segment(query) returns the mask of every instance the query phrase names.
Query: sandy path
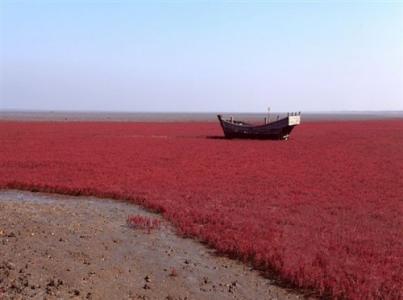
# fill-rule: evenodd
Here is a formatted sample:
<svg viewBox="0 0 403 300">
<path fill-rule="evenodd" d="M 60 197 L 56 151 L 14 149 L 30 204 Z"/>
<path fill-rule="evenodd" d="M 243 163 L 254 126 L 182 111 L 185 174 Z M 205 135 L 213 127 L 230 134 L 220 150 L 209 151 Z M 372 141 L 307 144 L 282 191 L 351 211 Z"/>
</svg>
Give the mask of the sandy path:
<svg viewBox="0 0 403 300">
<path fill-rule="evenodd" d="M 181 238 L 175 235 L 171 227 L 158 216 L 147 212 L 135 205 L 117 201 L 92 198 L 74 197 L 15 191 L 0 191 L 0 299 L 54 299 L 67 298 L 90 299 L 297 299 L 302 297 L 290 291 L 279 287 L 246 266 L 236 261 L 214 255 L 213 251 L 193 240 Z M 145 230 L 129 228 L 126 224 L 127 215 L 143 215 L 161 219 L 163 227 L 148 234 Z"/>
</svg>

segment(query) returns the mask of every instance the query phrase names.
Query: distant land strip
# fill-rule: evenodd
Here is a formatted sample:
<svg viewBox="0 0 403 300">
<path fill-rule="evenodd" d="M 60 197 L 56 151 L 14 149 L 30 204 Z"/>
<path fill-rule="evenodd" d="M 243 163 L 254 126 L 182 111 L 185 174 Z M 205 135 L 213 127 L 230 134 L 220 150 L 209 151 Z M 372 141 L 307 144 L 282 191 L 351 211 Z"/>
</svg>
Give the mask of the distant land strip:
<svg viewBox="0 0 403 300">
<path fill-rule="evenodd" d="M 4 110 L 0 112 L 0 120 L 5 121 L 10 120 L 33 121 L 122 121 L 145 122 L 187 122 L 191 121 L 200 122 L 209 122 L 216 121 L 216 115 L 219 113 L 209 112 L 116 112 L 76 111 L 22 111 Z M 389 119 L 399 119 L 403 118 L 403 111 L 346 111 L 324 112 L 302 112 L 302 121 L 321 121 L 366 120 Z M 263 113 L 246 113 L 224 112 L 218 112 L 224 115 L 233 115 L 235 119 L 258 121 L 262 120 L 268 115 Z M 282 112 L 273 112 L 269 115 L 274 119 L 278 116 L 283 116 L 288 113 Z"/>
</svg>

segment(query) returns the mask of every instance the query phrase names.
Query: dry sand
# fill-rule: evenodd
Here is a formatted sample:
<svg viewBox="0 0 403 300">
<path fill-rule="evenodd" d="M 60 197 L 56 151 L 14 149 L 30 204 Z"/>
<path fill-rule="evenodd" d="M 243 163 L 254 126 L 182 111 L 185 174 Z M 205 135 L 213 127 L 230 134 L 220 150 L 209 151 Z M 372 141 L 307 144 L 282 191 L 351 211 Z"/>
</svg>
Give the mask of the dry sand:
<svg viewBox="0 0 403 300">
<path fill-rule="evenodd" d="M 86 299 L 298 299 L 303 297 L 291 290 L 280 287 L 247 266 L 236 261 L 215 255 L 214 251 L 193 240 L 178 237 L 170 226 L 157 215 L 149 213 L 135 205 L 119 201 L 86 197 L 73 197 L 48 194 L 0 190 L 0 299 L 63 299 L 67 298 Z M 128 215 L 141 215 L 161 219 L 162 227 L 149 233 L 141 229 L 130 228 L 126 223 Z"/>
</svg>

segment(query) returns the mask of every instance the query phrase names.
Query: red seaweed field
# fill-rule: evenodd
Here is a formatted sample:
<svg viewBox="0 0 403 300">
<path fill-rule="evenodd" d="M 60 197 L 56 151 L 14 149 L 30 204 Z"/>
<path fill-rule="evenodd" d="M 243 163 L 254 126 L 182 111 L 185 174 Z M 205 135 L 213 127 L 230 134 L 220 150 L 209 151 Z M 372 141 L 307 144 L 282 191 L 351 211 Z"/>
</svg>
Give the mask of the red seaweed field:
<svg viewBox="0 0 403 300">
<path fill-rule="evenodd" d="M 224 254 L 249 263 L 262 270 L 274 274 L 297 287 L 315 290 L 323 296 L 354 299 L 403 299 L 403 120 L 378 120 L 370 121 L 317 122 L 303 124 L 294 130 L 289 141 L 226 140 L 218 137 L 222 134 L 217 123 L 49 122 L 0 122 L 0 187 L 81 195 L 91 195 L 129 200 L 160 213 L 175 226 L 180 233 L 200 240 Z"/>
</svg>

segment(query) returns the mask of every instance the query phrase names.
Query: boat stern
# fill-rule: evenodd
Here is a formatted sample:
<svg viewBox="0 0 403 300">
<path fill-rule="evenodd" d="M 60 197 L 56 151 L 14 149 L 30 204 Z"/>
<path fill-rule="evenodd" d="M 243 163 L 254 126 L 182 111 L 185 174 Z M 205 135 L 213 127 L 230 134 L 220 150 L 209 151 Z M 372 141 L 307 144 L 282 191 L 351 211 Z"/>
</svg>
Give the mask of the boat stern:
<svg viewBox="0 0 403 300">
<path fill-rule="evenodd" d="M 299 125 L 301 122 L 301 120 L 300 115 L 295 115 L 297 116 L 289 116 L 288 119 L 288 125 L 291 126 Z"/>
</svg>

